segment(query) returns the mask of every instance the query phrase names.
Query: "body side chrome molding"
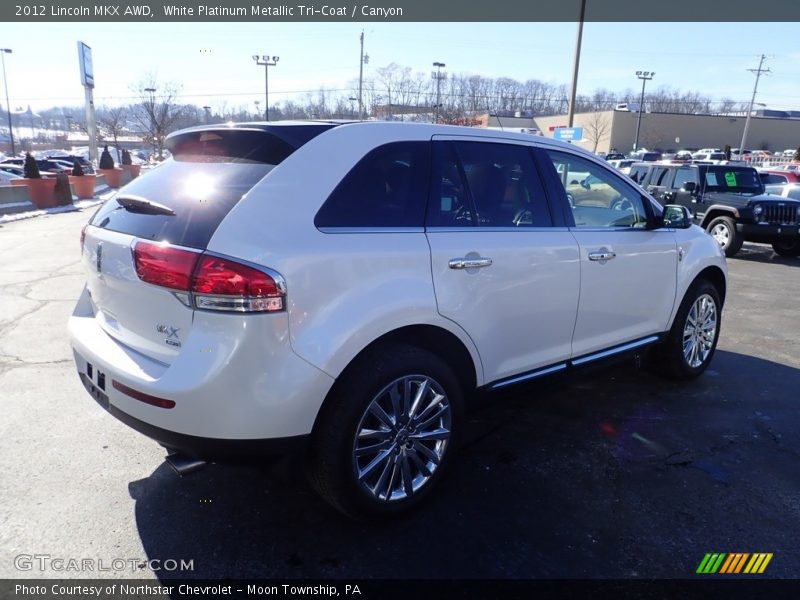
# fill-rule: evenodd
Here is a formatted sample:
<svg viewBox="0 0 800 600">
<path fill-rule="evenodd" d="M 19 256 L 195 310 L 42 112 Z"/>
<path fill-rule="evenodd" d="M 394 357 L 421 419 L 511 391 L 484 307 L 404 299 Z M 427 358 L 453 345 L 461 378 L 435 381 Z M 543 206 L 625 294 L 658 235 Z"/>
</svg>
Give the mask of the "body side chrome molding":
<svg viewBox="0 0 800 600">
<path fill-rule="evenodd" d="M 593 361 L 612 356 L 616 354 L 648 345 L 657 342 L 660 336 L 654 335 L 605 350 L 578 358 L 571 361 L 574 366 L 579 366 Z"/>
<path fill-rule="evenodd" d="M 660 335 L 652 335 L 647 337 L 574 359 L 538 369 L 489 384 L 484 386 L 494 390 L 540 377 L 563 371 L 571 367 L 578 367 L 588 363 L 606 358 L 658 342 L 660 339 Z"/>
</svg>

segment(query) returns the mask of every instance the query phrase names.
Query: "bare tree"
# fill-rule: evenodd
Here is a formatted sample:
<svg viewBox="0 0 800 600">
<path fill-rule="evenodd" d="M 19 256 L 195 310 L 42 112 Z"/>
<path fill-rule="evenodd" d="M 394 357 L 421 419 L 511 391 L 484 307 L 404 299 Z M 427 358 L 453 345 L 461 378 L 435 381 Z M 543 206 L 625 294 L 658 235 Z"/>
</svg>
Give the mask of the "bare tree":
<svg viewBox="0 0 800 600">
<path fill-rule="evenodd" d="M 149 73 L 139 82 L 132 87 L 138 95 L 140 100 L 133 108 L 134 117 L 141 127 L 146 137 L 152 145 L 159 159 L 163 159 L 164 141 L 167 135 L 175 129 L 185 107 L 178 105 L 176 101 L 181 86 L 174 82 L 158 83 L 155 73 Z"/>
<path fill-rule="evenodd" d="M 611 124 L 607 116 L 599 112 L 594 112 L 589 119 L 588 123 L 584 127 L 586 137 L 593 146 L 593 152 L 596 152 L 600 141 L 608 136 L 611 128 Z"/>
<path fill-rule="evenodd" d="M 122 135 L 125 128 L 127 115 L 128 111 L 126 107 L 114 107 L 106 110 L 104 116 L 98 119 L 98 123 L 103 131 L 104 137 L 109 137 L 113 140 L 113 144 L 116 149 L 118 160 L 122 160 L 118 140 Z"/>
</svg>

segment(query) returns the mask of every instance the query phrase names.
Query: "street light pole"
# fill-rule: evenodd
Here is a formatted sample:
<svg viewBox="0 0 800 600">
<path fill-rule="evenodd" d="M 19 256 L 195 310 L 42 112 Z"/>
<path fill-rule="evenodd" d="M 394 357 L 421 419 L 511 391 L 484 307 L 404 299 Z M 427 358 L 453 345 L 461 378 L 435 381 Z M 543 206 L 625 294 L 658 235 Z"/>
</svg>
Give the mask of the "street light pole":
<svg viewBox="0 0 800 600">
<path fill-rule="evenodd" d="M 276 66 L 280 57 L 264 55 L 260 56 L 255 55 L 251 56 L 258 66 L 265 66 L 265 117 L 266 121 L 269 121 L 269 112 L 268 89 L 268 70 L 270 66 Z"/>
<path fill-rule="evenodd" d="M 432 72 L 432 78 L 436 80 L 436 97 L 435 114 L 434 123 L 438 123 L 440 107 L 441 106 L 440 93 L 440 87 L 441 81 L 447 77 L 446 73 L 441 73 L 441 68 L 446 67 L 445 63 L 439 62 L 433 62 L 433 66 L 436 67 L 436 71 Z"/>
<path fill-rule="evenodd" d="M 206 124 L 210 124 L 210 115 L 211 107 L 206 105 L 202 107 L 205 112 L 205 120 Z"/>
<path fill-rule="evenodd" d="M 576 44 L 573 68 L 572 83 L 570 93 L 570 98 L 568 108 L 568 127 L 572 127 L 574 123 L 575 106 L 576 100 L 578 76 L 580 59 L 583 26 L 584 22 L 586 5 L 586 0 L 581 0 L 581 5 Z"/>
<path fill-rule="evenodd" d="M 633 148 L 634 152 L 638 149 L 638 146 L 640 130 L 642 114 L 644 107 L 644 99 L 646 82 L 653 79 L 655 72 L 643 71 L 636 71 L 636 75 L 642 82 L 642 89 L 638 115 L 635 139 Z"/>
<path fill-rule="evenodd" d="M 8 48 L 2 48 L 0 51 L 0 61 L 2 61 L 3 77 L 8 119 L 9 133 L 12 156 L 16 155 L 15 149 L 15 145 L 12 128 L 12 120 L 11 116 L 9 98 L 5 67 L 4 56 L 6 54 L 11 54 L 12 50 Z"/>
</svg>

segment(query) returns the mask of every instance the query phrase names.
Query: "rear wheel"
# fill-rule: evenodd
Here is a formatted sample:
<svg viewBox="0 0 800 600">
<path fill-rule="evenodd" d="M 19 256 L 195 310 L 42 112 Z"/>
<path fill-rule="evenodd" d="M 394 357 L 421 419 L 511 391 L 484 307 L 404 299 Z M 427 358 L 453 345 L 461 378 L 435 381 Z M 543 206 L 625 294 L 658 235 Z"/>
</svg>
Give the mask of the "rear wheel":
<svg viewBox="0 0 800 600">
<path fill-rule="evenodd" d="M 780 241 L 772 244 L 772 247 L 775 253 L 781 256 L 793 258 L 800 256 L 800 241 Z"/>
<path fill-rule="evenodd" d="M 732 257 L 740 250 L 743 240 L 736 230 L 735 224 L 732 218 L 725 216 L 714 218 L 707 226 L 707 232 L 717 241 L 727 257 Z"/>
<path fill-rule="evenodd" d="M 691 379 L 700 375 L 709 365 L 714 355 L 720 330 L 721 304 L 719 293 L 713 285 L 705 279 L 695 282 L 685 296 L 678 311 L 668 336 L 656 351 L 654 358 L 661 370 L 671 377 L 677 379 Z"/>
<path fill-rule="evenodd" d="M 439 357 L 425 350 L 409 346 L 391 346 L 363 357 L 345 373 L 321 415 L 312 440 L 312 453 L 309 466 L 311 483 L 322 496 L 337 509 L 351 517 L 387 516 L 407 511 L 421 502 L 436 485 L 453 453 L 456 436 L 459 430 L 462 405 L 462 389 L 450 367 Z"/>
</svg>

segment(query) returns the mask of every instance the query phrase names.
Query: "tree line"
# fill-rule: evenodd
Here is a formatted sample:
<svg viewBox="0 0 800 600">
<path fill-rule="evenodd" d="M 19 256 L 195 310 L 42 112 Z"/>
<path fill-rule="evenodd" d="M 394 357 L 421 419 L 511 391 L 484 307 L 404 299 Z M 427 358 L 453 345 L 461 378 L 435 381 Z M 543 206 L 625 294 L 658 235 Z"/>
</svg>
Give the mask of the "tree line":
<svg viewBox="0 0 800 600">
<path fill-rule="evenodd" d="M 430 73 L 414 72 L 411 68 L 392 63 L 375 69 L 361 85 L 362 113 L 358 111 L 359 86 L 357 80 L 350 81 L 346 88 L 332 89 L 320 88 L 301 97 L 279 101 L 277 93 L 271 97 L 270 116 L 271 120 L 288 119 L 372 118 L 396 120 L 431 121 L 434 111 L 444 123 L 470 123 L 476 114 L 487 113 L 502 116 L 545 116 L 565 113 L 568 108 L 568 86 L 532 79 L 521 81 L 506 77 L 496 78 L 465 74 L 448 74 L 437 81 Z M 224 101 L 205 107 L 180 101 L 181 86 L 176 82 L 160 82 L 152 73 L 130 86 L 135 100 L 127 105 L 98 107 L 96 115 L 102 141 L 113 143 L 124 135 L 138 135 L 158 154 L 162 153 L 164 137 L 172 131 L 199 124 L 262 119 L 262 98 L 251 105 Z M 716 100 L 697 91 L 683 91 L 663 86 L 646 91 L 645 107 L 648 111 L 693 114 L 732 114 L 747 111 L 747 103 L 727 98 Z M 639 104 L 641 95 L 632 89 L 617 92 L 599 88 L 591 94 L 579 94 L 576 99 L 575 112 L 611 111 L 620 103 Z M 54 107 L 39 113 L 39 127 L 87 131 L 83 107 Z M 28 125 L 24 115 L 17 115 L 16 119 L 23 132 Z"/>
</svg>

